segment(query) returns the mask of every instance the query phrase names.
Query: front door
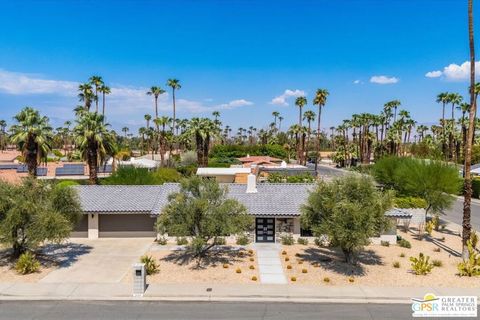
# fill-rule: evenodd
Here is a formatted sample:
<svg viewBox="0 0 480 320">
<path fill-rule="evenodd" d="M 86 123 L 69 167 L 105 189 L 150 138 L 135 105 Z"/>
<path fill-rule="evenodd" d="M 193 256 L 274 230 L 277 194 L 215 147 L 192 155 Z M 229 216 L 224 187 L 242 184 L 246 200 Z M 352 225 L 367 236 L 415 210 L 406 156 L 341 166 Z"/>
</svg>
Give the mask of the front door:
<svg viewBox="0 0 480 320">
<path fill-rule="evenodd" d="M 275 219 L 273 218 L 256 218 L 256 242 L 275 242 Z"/>
</svg>

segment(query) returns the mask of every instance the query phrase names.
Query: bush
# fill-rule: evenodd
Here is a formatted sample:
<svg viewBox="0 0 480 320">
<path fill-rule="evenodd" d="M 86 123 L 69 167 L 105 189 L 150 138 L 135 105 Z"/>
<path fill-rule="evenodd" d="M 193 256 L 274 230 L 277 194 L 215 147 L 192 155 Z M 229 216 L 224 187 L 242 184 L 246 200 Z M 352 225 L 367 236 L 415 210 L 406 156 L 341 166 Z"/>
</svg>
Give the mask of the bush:
<svg viewBox="0 0 480 320">
<path fill-rule="evenodd" d="M 255 260 L 252 256 L 251 258 L 250 256 L 249 261 L 253 262 Z"/>
<path fill-rule="evenodd" d="M 172 168 L 160 168 L 154 171 L 150 171 L 146 168 L 139 168 L 131 166 L 120 166 L 112 175 L 108 177 L 101 180 L 102 184 L 107 185 L 160 185 L 169 182 L 178 182 L 182 177 L 180 173 L 176 170 Z"/>
<path fill-rule="evenodd" d="M 478 254 L 472 245 L 472 244 L 471 240 L 467 240 L 467 247 L 469 254 L 469 259 L 458 264 L 457 268 L 459 272 L 460 276 L 480 276 L 480 254 Z"/>
<path fill-rule="evenodd" d="M 182 177 L 181 175 L 176 169 L 172 168 L 159 168 L 151 173 L 156 184 L 172 183 L 179 182 Z"/>
<path fill-rule="evenodd" d="M 408 196 L 406 197 L 398 197 L 394 198 L 394 203 L 395 207 L 407 209 L 408 208 L 426 208 L 427 204 L 425 200 L 421 198 L 417 197 L 412 197 Z"/>
<path fill-rule="evenodd" d="M 308 271 L 307 269 L 303 268 L 302 271 L 302 273 L 306 274 Z"/>
<path fill-rule="evenodd" d="M 227 264 L 223 264 L 223 268 L 225 269 L 229 268 L 229 265 Z"/>
<path fill-rule="evenodd" d="M 167 238 L 162 236 L 163 237 L 159 237 L 157 240 L 157 243 L 160 245 L 166 245 L 168 241 L 167 242 Z"/>
<path fill-rule="evenodd" d="M 289 234 L 285 234 L 280 237 L 282 245 L 292 245 L 294 244 L 294 240 L 293 235 Z"/>
<path fill-rule="evenodd" d="M 315 245 L 320 247 L 323 246 L 323 243 L 320 237 L 315 237 L 314 242 Z"/>
<path fill-rule="evenodd" d="M 294 276 L 292 276 L 290 280 L 293 282 L 294 282 L 298 279 Z"/>
<path fill-rule="evenodd" d="M 237 158 L 244 157 L 248 155 L 255 156 L 269 156 L 282 159 L 286 159 L 288 157 L 287 153 L 284 148 L 280 145 L 218 145 L 220 144 L 214 146 L 210 152 L 210 158 Z"/>
<path fill-rule="evenodd" d="M 290 269 L 288 270 L 292 269 L 292 265 L 287 265 L 287 269 Z"/>
<path fill-rule="evenodd" d="M 442 250 L 438 247 L 436 248 L 434 248 L 433 251 L 435 252 L 439 252 Z"/>
<path fill-rule="evenodd" d="M 471 243 L 473 248 L 476 248 L 479 240 L 478 234 L 475 232 L 477 231 L 471 230 L 470 239 Z"/>
<path fill-rule="evenodd" d="M 226 239 L 223 237 L 218 237 L 214 239 L 214 244 L 217 245 L 226 245 Z"/>
<path fill-rule="evenodd" d="M 236 271 L 237 274 L 240 274 L 242 272 L 240 268 L 237 268 Z"/>
<path fill-rule="evenodd" d="M 253 281 L 257 281 L 257 277 L 256 276 L 252 276 L 251 280 Z"/>
<path fill-rule="evenodd" d="M 387 241 L 382 241 L 380 242 L 381 246 L 389 247 L 390 245 L 391 244 Z"/>
<path fill-rule="evenodd" d="M 297 241 L 298 244 L 304 245 L 308 245 L 309 242 L 308 239 L 304 238 L 298 238 Z"/>
<path fill-rule="evenodd" d="M 433 262 L 432 263 L 434 267 L 442 267 L 443 265 L 442 261 L 440 260 L 435 259 L 431 261 Z"/>
<path fill-rule="evenodd" d="M 434 266 L 433 264 L 429 262 L 430 258 L 429 256 L 426 256 L 422 253 L 420 253 L 418 258 L 416 257 L 410 257 L 410 261 L 413 263 L 411 265 L 413 270 L 416 275 L 425 275 L 429 273 L 430 273 Z"/>
<path fill-rule="evenodd" d="M 352 276 L 351 275 L 348 279 L 349 282 L 352 283 L 355 281 L 354 277 Z"/>
<path fill-rule="evenodd" d="M 480 178 L 473 178 L 472 181 L 472 197 L 477 198 L 477 200 L 480 196 Z"/>
<path fill-rule="evenodd" d="M 22 254 L 21 254 L 15 265 L 15 270 L 19 273 L 24 275 L 27 274 L 33 273 L 38 271 L 40 267 L 40 262 L 36 259 L 34 254 L 29 251 L 26 252 Z"/>
<path fill-rule="evenodd" d="M 255 268 L 255 266 L 254 265 L 251 265 L 250 264 L 249 269 L 254 270 Z"/>
<path fill-rule="evenodd" d="M 188 239 L 185 237 L 177 237 L 176 240 L 177 245 L 188 245 Z"/>
<path fill-rule="evenodd" d="M 183 166 L 188 166 L 197 165 L 197 155 L 195 151 L 186 151 L 188 152 L 184 152 L 180 157 L 180 165 Z"/>
<path fill-rule="evenodd" d="M 396 261 L 394 262 L 393 263 L 393 267 L 396 268 L 400 268 L 400 262 Z"/>
<path fill-rule="evenodd" d="M 244 235 L 237 236 L 236 243 L 238 245 L 240 245 L 244 246 L 249 244 L 250 243 L 250 239 L 249 238 L 246 234 L 242 234 Z"/>
<path fill-rule="evenodd" d="M 159 272 L 159 267 L 155 261 L 153 257 L 145 255 L 141 257 L 140 261 L 145 264 L 146 274 L 148 275 L 152 275 Z"/>
<path fill-rule="evenodd" d="M 432 221 L 428 221 L 425 226 L 425 230 L 429 236 L 430 235 L 431 235 L 433 231 L 434 227 L 434 223 Z"/>
<path fill-rule="evenodd" d="M 80 184 L 76 181 L 66 180 L 62 181 L 61 181 L 57 183 L 56 182 L 55 188 L 58 189 L 79 185 Z"/>
<path fill-rule="evenodd" d="M 401 247 L 410 249 L 411 248 L 411 244 L 408 240 L 404 239 L 400 239 L 402 240 L 399 240 L 397 244 Z"/>
<path fill-rule="evenodd" d="M 330 278 L 328 277 L 324 277 L 323 280 L 324 282 L 329 283 L 330 282 Z"/>
<path fill-rule="evenodd" d="M 290 261 L 289 257 L 285 257 L 285 259 L 283 259 L 287 262 Z"/>
<path fill-rule="evenodd" d="M 282 252 L 282 255 L 286 255 L 287 253 L 284 249 Z"/>
<path fill-rule="evenodd" d="M 405 258 L 405 254 L 403 253 L 402 252 L 399 256 L 403 258 L 404 256 Z"/>
</svg>

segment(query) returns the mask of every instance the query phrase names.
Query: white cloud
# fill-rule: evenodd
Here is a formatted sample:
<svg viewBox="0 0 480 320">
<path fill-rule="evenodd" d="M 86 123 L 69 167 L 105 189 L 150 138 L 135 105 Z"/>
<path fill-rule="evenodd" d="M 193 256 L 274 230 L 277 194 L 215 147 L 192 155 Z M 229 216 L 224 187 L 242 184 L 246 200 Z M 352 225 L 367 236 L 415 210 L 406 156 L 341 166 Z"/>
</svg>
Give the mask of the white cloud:
<svg viewBox="0 0 480 320">
<path fill-rule="evenodd" d="M 253 102 L 245 100 L 246 99 L 236 99 L 238 100 L 233 100 L 227 103 L 219 105 L 218 107 L 221 109 L 232 109 L 237 107 L 248 106 L 254 105 L 253 104 Z"/>
<path fill-rule="evenodd" d="M 426 73 L 425 76 L 425 77 L 432 78 L 437 78 L 441 76 L 442 75 L 442 71 L 437 70 L 435 71 L 431 71 Z"/>
<path fill-rule="evenodd" d="M 361 80 L 357 80 L 359 79 L 355 80 L 352 82 L 355 84 L 361 84 Z"/>
<path fill-rule="evenodd" d="M 398 82 L 399 80 L 398 78 L 394 77 L 390 77 L 382 75 L 378 76 L 373 76 L 370 78 L 370 82 L 372 83 L 379 84 L 394 84 Z"/>
<path fill-rule="evenodd" d="M 305 96 L 305 91 L 296 89 L 297 90 L 294 90 L 286 89 L 282 95 L 273 98 L 270 103 L 271 104 L 284 106 L 288 106 L 287 99 L 291 97 L 296 97 Z"/>
<path fill-rule="evenodd" d="M 62 81 L 43 79 L 35 75 L 13 72 L 0 69 L 0 91 L 14 95 L 29 94 L 48 94 L 55 93 L 63 95 L 75 95 L 75 92 L 78 86 L 78 83 L 69 81 Z"/>
<path fill-rule="evenodd" d="M 466 61 L 460 65 L 453 63 L 443 68 L 443 71 L 434 71 L 428 72 L 425 76 L 430 78 L 435 77 L 441 77 L 448 81 L 465 81 L 469 79 L 470 75 L 470 61 Z M 476 74 L 480 73 L 480 63 L 478 60 L 475 64 L 475 72 Z"/>
</svg>

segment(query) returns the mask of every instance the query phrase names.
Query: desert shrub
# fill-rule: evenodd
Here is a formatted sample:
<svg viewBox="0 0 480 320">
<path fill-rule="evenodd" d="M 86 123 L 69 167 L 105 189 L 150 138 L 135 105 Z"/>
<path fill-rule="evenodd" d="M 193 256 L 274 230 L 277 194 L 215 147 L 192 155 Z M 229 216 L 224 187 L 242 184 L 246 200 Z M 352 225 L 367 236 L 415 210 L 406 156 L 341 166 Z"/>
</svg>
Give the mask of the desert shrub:
<svg viewBox="0 0 480 320">
<path fill-rule="evenodd" d="M 411 244 L 408 240 L 404 239 L 402 239 L 398 241 L 397 244 L 401 247 L 410 249 L 411 248 Z"/>
<path fill-rule="evenodd" d="M 396 261 L 394 262 L 393 263 L 393 267 L 396 268 L 400 268 L 400 262 Z"/>
<path fill-rule="evenodd" d="M 39 262 L 35 257 L 35 255 L 29 251 L 26 252 L 22 254 L 21 254 L 15 265 L 15 270 L 19 273 L 24 275 L 27 274 L 33 273 L 38 271 L 40 267 L 40 263 Z"/>
<path fill-rule="evenodd" d="M 298 279 L 294 276 L 293 276 L 289 279 L 293 282 L 294 282 Z"/>
<path fill-rule="evenodd" d="M 432 263 L 434 267 L 441 267 L 443 266 L 443 262 L 441 260 L 435 259 L 431 261 L 433 262 Z"/>
<path fill-rule="evenodd" d="M 479 240 L 478 234 L 475 232 L 477 231 L 471 230 L 470 239 L 471 243 L 473 248 L 476 248 Z"/>
<path fill-rule="evenodd" d="M 390 245 L 389 241 L 382 241 L 380 242 L 381 246 L 389 247 Z"/>
<path fill-rule="evenodd" d="M 426 208 L 427 204 L 425 200 L 421 198 L 417 197 L 414 197 L 408 196 L 406 197 L 398 197 L 394 198 L 394 203 L 395 207 L 407 209 L 408 208 Z"/>
<path fill-rule="evenodd" d="M 306 274 L 308 271 L 306 268 L 303 268 L 302 271 L 302 273 Z"/>
<path fill-rule="evenodd" d="M 303 260 L 299 260 L 296 262 L 300 265 L 303 264 Z"/>
<path fill-rule="evenodd" d="M 177 166 L 176 168 L 179 173 L 184 177 L 190 177 L 196 174 L 197 169 L 198 169 L 197 165 L 191 165 L 187 166 Z"/>
<path fill-rule="evenodd" d="M 226 245 L 226 239 L 223 237 L 218 237 L 214 239 L 214 244 L 217 245 Z"/>
<path fill-rule="evenodd" d="M 244 157 L 248 155 L 255 156 L 269 156 L 277 158 L 284 159 L 288 157 L 287 153 L 284 148 L 280 145 L 272 145 L 268 144 L 264 145 L 222 145 L 218 144 L 213 147 L 209 154 L 211 158 L 237 158 Z"/>
<path fill-rule="evenodd" d="M 416 257 L 410 257 L 410 258 L 412 269 L 416 275 L 425 275 L 429 273 L 430 273 L 434 266 L 430 261 L 430 257 L 426 256 L 422 253 L 420 253 L 418 258 Z"/>
<path fill-rule="evenodd" d="M 252 276 L 251 280 L 253 281 L 257 281 L 258 280 L 256 276 Z"/>
<path fill-rule="evenodd" d="M 225 269 L 229 268 L 229 265 L 227 264 L 223 264 L 223 268 Z"/>
<path fill-rule="evenodd" d="M 330 278 L 328 277 L 324 277 L 323 280 L 324 282 L 329 283 L 330 282 Z"/>
<path fill-rule="evenodd" d="M 289 234 L 284 234 L 280 237 L 282 245 L 292 245 L 294 244 L 294 240 L 293 235 Z"/>
<path fill-rule="evenodd" d="M 472 244 L 471 240 L 467 240 L 467 247 L 469 255 L 469 257 L 467 260 L 463 261 L 457 265 L 457 268 L 459 272 L 460 276 L 480 276 L 480 254 L 478 254 Z"/>
<path fill-rule="evenodd" d="M 289 257 L 285 257 L 285 259 L 283 259 L 287 262 L 290 261 Z"/>
<path fill-rule="evenodd" d="M 144 264 L 145 264 L 145 268 L 147 276 L 148 275 L 152 275 L 159 272 L 159 267 L 154 258 L 150 256 L 145 255 L 141 257 L 140 262 Z"/>
<path fill-rule="evenodd" d="M 254 265 L 251 265 L 250 264 L 249 269 L 254 270 L 255 268 L 255 266 Z"/>
<path fill-rule="evenodd" d="M 236 271 L 237 275 L 238 274 L 242 272 L 240 268 L 237 268 Z"/>
<path fill-rule="evenodd" d="M 430 235 L 431 235 L 434 228 L 434 223 L 432 221 L 428 221 L 425 226 L 425 230 L 429 236 Z"/>
<path fill-rule="evenodd" d="M 250 239 L 249 238 L 246 234 L 242 234 L 242 235 L 237 236 L 236 240 L 236 244 L 244 246 L 249 244 L 250 243 Z"/>
<path fill-rule="evenodd" d="M 255 260 L 252 256 L 251 258 L 250 256 L 249 261 L 253 262 Z"/>
<path fill-rule="evenodd" d="M 290 269 L 288 270 L 292 269 L 292 265 L 287 265 L 287 269 Z"/>
<path fill-rule="evenodd" d="M 309 242 L 308 239 L 304 238 L 298 238 L 297 241 L 298 244 L 304 245 L 308 245 Z"/>
<path fill-rule="evenodd" d="M 432 250 L 435 252 L 439 252 L 442 250 L 438 247 L 437 247 Z"/>
<path fill-rule="evenodd" d="M 315 245 L 320 247 L 323 246 L 323 242 L 321 238 L 319 237 L 315 237 L 314 242 Z"/>
<path fill-rule="evenodd" d="M 186 151 L 188 152 L 184 152 L 180 157 L 180 165 L 183 166 L 188 166 L 197 165 L 197 155 L 195 151 Z"/>
<path fill-rule="evenodd" d="M 166 237 L 162 236 L 163 237 L 159 237 L 157 240 L 157 243 L 160 245 L 166 245 L 167 243 L 168 242 Z"/>
<path fill-rule="evenodd" d="M 349 282 L 352 283 L 355 281 L 354 277 L 352 276 L 351 275 L 348 279 Z"/>
<path fill-rule="evenodd" d="M 181 174 L 176 170 L 172 168 L 160 168 L 154 171 L 150 171 L 146 168 L 139 168 L 131 166 L 120 166 L 112 175 L 108 177 L 101 180 L 101 183 L 105 185 L 159 185 L 168 182 L 178 182 L 181 178 Z"/>
<path fill-rule="evenodd" d="M 405 253 L 401 253 L 399 256 L 403 258 L 404 256 L 405 258 Z"/>
<path fill-rule="evenodd" d="M 282 255 L 286 255 L 287 253 L 284 249 L 282 252 Z"/>
<path fill-rule="evenodd" d="M 188 239 L 185 237 L 177 237 L 176 240 L 177 245 L 188 245 Z"/>
</svg>

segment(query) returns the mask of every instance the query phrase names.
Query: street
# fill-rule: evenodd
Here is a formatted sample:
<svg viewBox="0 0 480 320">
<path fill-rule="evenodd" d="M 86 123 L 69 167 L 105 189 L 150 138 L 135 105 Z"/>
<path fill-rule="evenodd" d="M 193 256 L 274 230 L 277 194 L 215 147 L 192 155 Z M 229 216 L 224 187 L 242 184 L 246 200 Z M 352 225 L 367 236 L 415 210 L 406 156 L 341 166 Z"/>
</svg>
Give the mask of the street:
<svg viewBox="0 0 480 320">
<path fill-rule="evenodd" d="M 70 320 L 97 319 L 113 320 L 130 319 L 202 319 L 209 320 L 220 319 L 224 320 L 237 319 L 324 319 L 411 319 L 410 304 L 346 304 L 324 303 L 262 303 L 228 302 L 162 302 L 152 301 L 148 302 L 130 301 L 0 301 L 0 320 L 34 319 L 43 320 L 49 320 L 66 319 Z"/>
<path fill-rule="evenodd" d="M 463 199 L 457 198 L 456 199 L 451 209 L 447 210 L 441 218 L 457 224 L 461 226 L 462 225 L 463 209 Z M 480 231 L 480 204 L 474 199 L 471 204 L 471 223 L 474 230 Z"/>
</svg>

